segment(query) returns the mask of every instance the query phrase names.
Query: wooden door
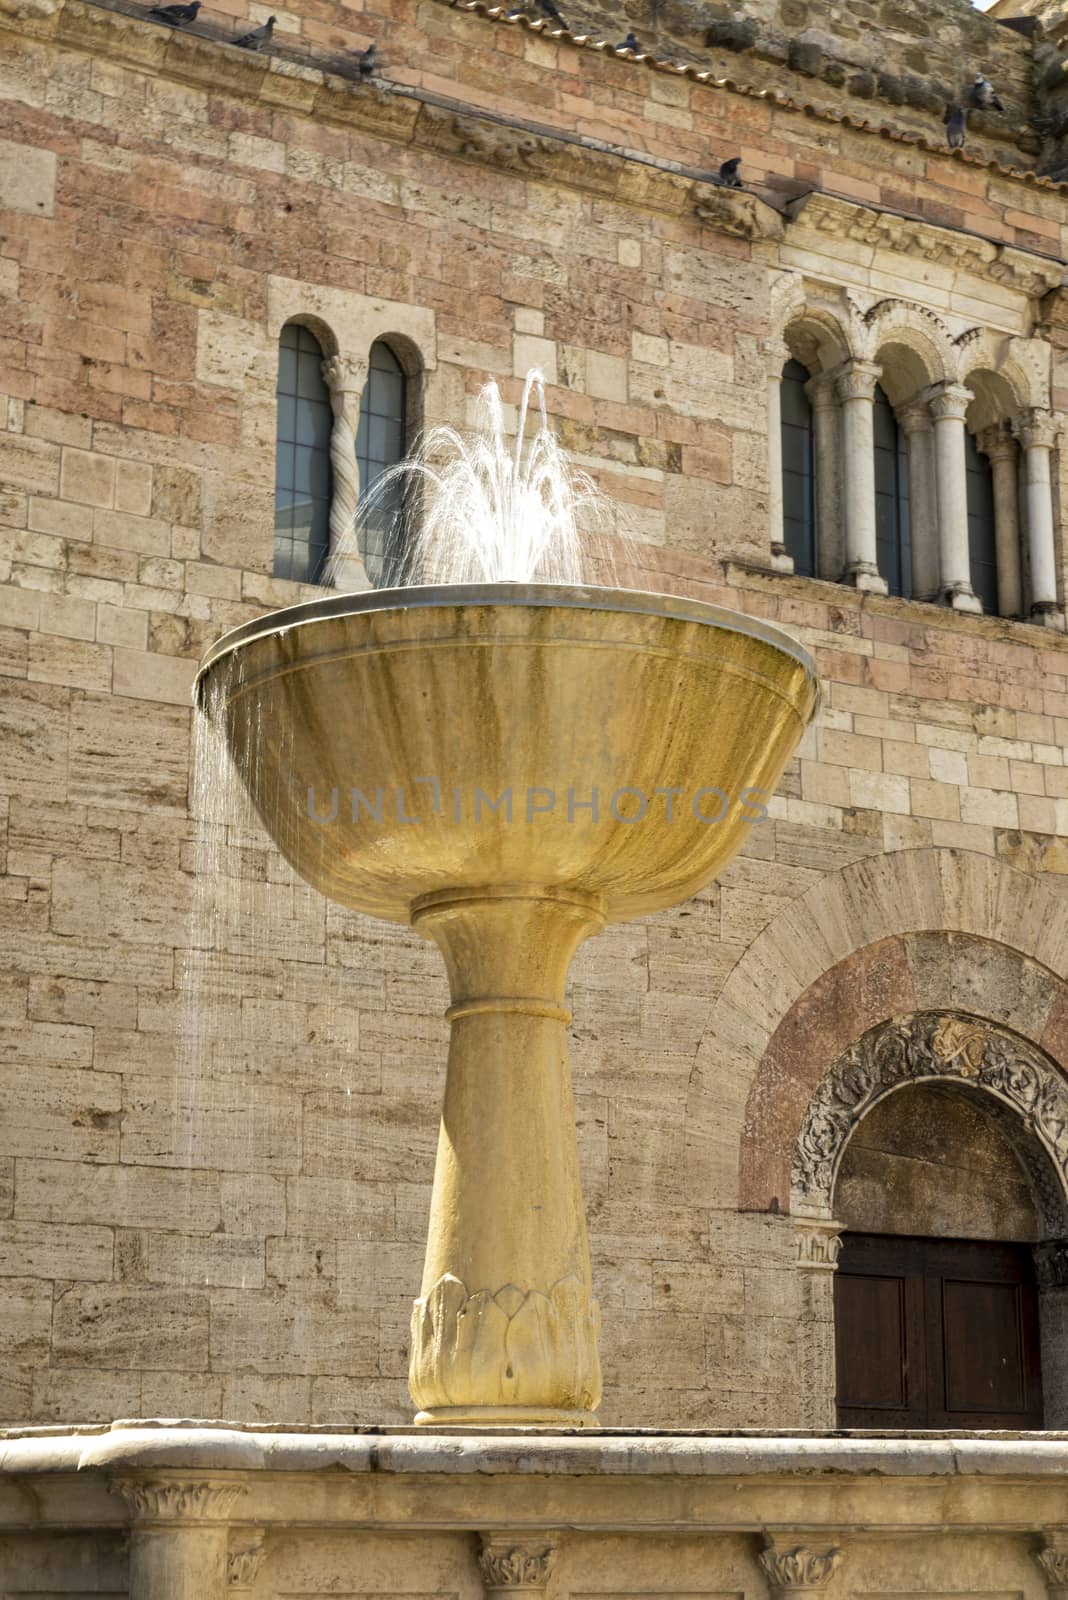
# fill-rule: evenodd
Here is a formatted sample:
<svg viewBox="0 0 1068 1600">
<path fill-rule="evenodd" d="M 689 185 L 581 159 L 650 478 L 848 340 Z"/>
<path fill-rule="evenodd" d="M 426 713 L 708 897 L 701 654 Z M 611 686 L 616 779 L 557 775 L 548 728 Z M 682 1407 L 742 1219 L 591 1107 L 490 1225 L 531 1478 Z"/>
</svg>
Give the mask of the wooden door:
<svg viewBox="0 0 1068 1600">
<path fill-rule="evenodd" d="M 839 1426 L 857 1428 L 1042 1428 L 1037 1302 L 1030 1248 L 1011 1244 L 845 1234 L 836 1278 L 835 1308 Z"/>
</svg>

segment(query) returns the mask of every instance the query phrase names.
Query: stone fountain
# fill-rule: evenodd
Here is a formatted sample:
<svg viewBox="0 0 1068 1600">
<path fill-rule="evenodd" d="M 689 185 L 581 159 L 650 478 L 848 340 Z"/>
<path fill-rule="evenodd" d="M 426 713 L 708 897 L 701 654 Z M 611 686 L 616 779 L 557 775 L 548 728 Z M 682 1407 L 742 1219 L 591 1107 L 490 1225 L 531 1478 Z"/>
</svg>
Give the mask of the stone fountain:
<svg viewBox="0 0 1068 1600">
<path fill-rule="evenodd" d="M 198 682 L 202 706 L 219 728 L 263 825 L 296 872 L 321 893 L 353 911 L 409 925 L 439 946 L 449 977 L 451 1039 L 422 1288 L 413 1310 L 410 1385 L 419 1423 L 430 1425 L 588 1425 L 600 1398 L 597 1303 L 593 1300 L 567 1055 L 566 973 L 577 947 L 607 924 L 674 906 L 710 882 L 743 844 L 816 707 L 817 684 L 812 662 L 788 635 L 744 616 L 692 600 L 588 586 L 491 583 L 408 588 L 333 597 L 266 616 L 226 636 L 210 653 Z"/>
</svg>

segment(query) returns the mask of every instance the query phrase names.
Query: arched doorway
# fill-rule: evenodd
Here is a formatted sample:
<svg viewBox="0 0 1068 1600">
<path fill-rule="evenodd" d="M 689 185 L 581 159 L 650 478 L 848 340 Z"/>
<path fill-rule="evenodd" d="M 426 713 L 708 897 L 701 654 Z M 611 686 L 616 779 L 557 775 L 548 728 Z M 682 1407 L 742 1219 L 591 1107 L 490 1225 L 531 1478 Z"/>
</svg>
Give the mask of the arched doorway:
<svg viewBox="0 0 1068 1600">
<path fill-rule="evenodd" d="M 1043 1383 L 1041 1351 L 1062 1345 L 1068 1289 L 1063 1268 L 1068 1220 L 1068 1083 L 1039 1048 L 1008 1030 L 960 1013 L 926 1012 L 878 1024 L 846 1051 L 819 1084 L 803 1120 L 793 1163 L 791 1209 L 803 1228 L 817 1229 L 835 1260 L 833 1311 L 838 1426 L 873 1428 L 1031 1428 L 1062 1425 L 1068 1410 L 1068 1389 L 1057 1361 L 1049 1360 Z"/>
</svg>

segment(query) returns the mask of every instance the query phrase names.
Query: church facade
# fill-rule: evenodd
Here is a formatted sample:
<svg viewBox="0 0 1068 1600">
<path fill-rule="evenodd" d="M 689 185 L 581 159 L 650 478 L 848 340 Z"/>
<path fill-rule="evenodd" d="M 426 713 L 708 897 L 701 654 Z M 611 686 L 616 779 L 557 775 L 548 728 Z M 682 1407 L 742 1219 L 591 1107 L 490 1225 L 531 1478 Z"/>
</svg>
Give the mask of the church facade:
<svg viewBox="0 0 1068 1600">
<path fill-rule="evenodd" d="M 249 820 L 213 842 L 237 912 L 210 927 L 193 917 L 203 799 L 191 785 L 191 689 L 201 655 L 218 634 L 269 609 L 313 597 L 362 491 L 427 425 L 471 422 L 478 389 L 494 378 L 513 419 L 527 371 L 539 367 L 559 439 L 620 509 L 628 586 L 713 600 L 785 626 L 814 653 L 824 685 L 822 711 L 741 857 L 695 902 L 601 936 L 574 963 L 572 1055 L 595 1288 L 602 1307 L 605 1426 L 674 1429 L 1058 1430 L 1068 1425 L 1068 557 L 1064 541 L 1068 230 L 1054 24 L 949 6 L 935 28 L 915 3 L 838 9 L 793 1 L 634 15 L 640 51 L 612 49 L 621 23 L 588 7 L 565 19 L 445 0 L 299 1 L 261 52 L 233 47 L 266 8 L 219 3 L 188 28 L 165 27 L 125 0 L 2 0 L 0 491 L 0 799 L 4 965 L 0 979 L 0 1417 L 13 1428 L 187 1415 L 299 1426 L 408 1423 L 409 1307 L 419 1276 L 442 1082 L 445 991 L 435 955 L 413 936 L 341 913 L 302 888 Z M 385 530 L 342 561 L 342 587 L 387 582 L 399 553 Z M 975 70 L 996 84 L 1004 110 L 969 108 L 964 150 L 947 148 L 942 111 L 967 99 Z M 362 76 L 353 57 L 374 38 L 384 65 Z M 719 181 L 720 163 L 740 153 L 742 188 Z M 189 992 L 207 1017 L 189 1049 Z"/>
</svg>

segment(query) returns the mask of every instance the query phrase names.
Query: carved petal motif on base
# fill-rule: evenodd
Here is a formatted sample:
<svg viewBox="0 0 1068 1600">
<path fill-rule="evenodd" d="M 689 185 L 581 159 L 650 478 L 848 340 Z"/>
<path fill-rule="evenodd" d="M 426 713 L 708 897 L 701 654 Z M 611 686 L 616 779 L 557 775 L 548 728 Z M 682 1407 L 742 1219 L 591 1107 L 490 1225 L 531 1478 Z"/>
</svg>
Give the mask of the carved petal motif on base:
<svg viewBox="0 0 1068 1600">
<path fill-rule="evenodd" d="M 494 1292 L 482 1290 L 471 1293 L 453 1274 L 446 1274 L 413 1306 L 410 1390 L 417 1405 L 424 1409 L 447 1406 L 516 1405 L 593 1410 L 602 1395 L 598 1351 L 599 1309 L 577 1277 L 563 1278 L 546 1293 L 508 1285 Z"/>
</svg>

